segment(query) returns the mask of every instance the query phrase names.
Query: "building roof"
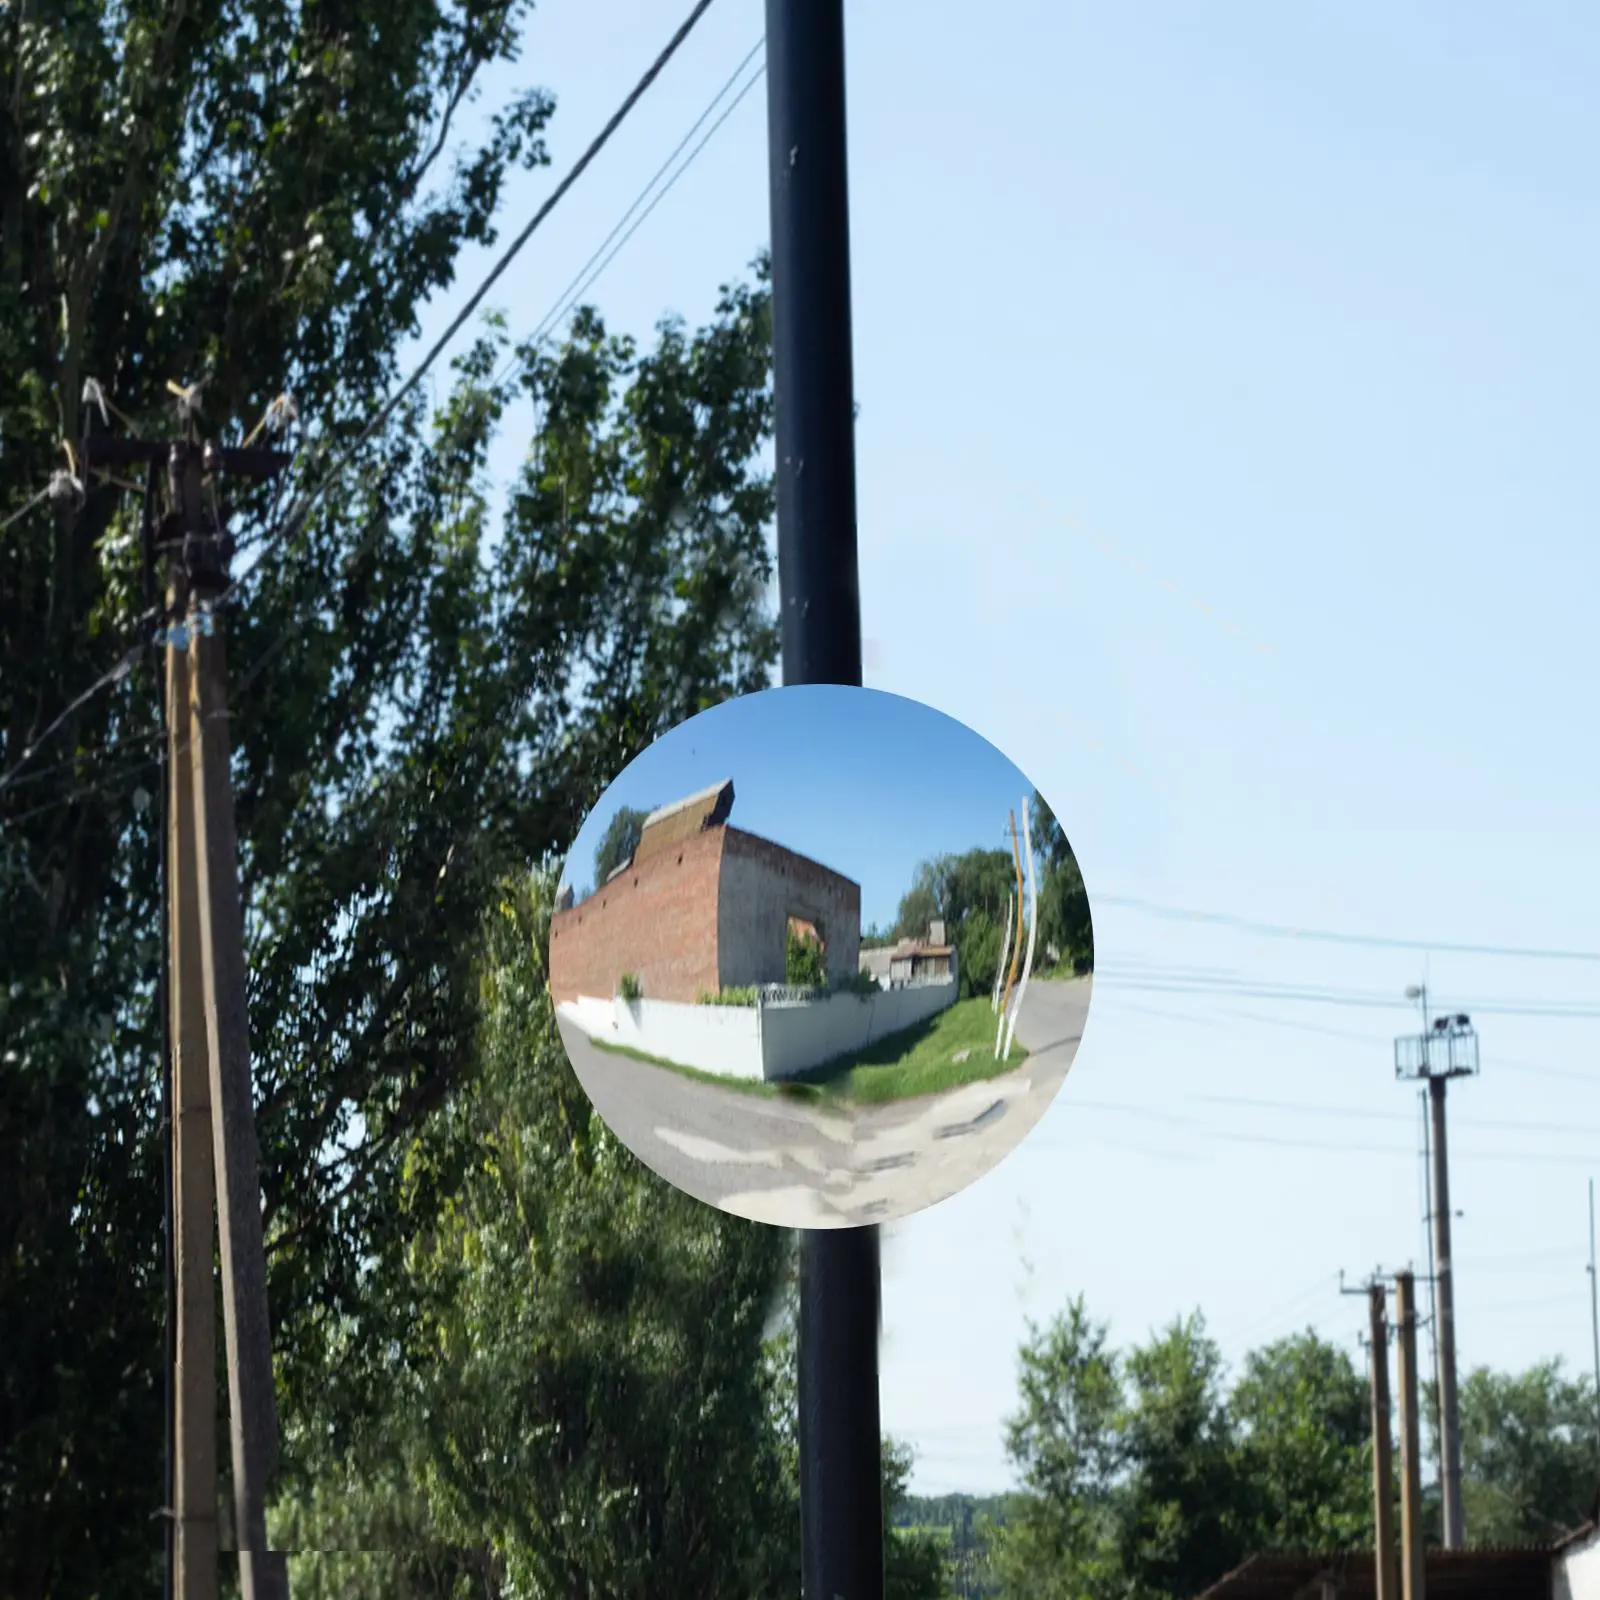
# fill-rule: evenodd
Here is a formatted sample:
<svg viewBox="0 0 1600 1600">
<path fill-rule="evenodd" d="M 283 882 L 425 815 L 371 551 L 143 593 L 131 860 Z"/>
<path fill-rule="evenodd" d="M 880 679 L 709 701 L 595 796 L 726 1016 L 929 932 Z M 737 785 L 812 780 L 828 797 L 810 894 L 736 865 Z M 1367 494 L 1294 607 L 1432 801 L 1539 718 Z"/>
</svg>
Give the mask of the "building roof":
<svg viewBox="0 0 1600 1600">
<path fill-rule="evenodd" d="M 1375 1562 L 1371 1550 L 1319 1555 L 1259 1555 L 1251 1558 L 1202 1593 L 1197 1600 L 1320 1600 L 1322 1582 L 1329 1581 L 1340 1600 L 1364 1600 L 1375 1595 Z M 1429 1600 L 1549 1600 L 1553 1553 L 1549 1547 L 1426 1551 L 1426 1592 Z"/>
<path fill-rule="evenodd" d="M 649 814 L 642 825 L 639 843 L 633 857 L 634 862 L 640 862 L 707 829 L 726 823 L 734 800 L 733 780 L 725 781 L 657 809 Z"/>
<path fill-rule="evenodd" d="M 687 810 L 698 808 L 709 811 L 726 794 L 730 809 L 733 796 L 732 779 L 722 781 L 689 796 L 659 807 L 647 815 L 642 826 L 647 829 L 667 819 Z"/>
</svg>

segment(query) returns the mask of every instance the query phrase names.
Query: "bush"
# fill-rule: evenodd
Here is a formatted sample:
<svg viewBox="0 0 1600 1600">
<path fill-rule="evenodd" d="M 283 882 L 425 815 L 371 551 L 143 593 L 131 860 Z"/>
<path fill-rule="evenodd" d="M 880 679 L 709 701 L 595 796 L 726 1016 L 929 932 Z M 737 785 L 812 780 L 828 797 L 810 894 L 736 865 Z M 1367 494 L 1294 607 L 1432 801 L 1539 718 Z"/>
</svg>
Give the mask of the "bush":
<svg viewBox="0 0 1600 1600">
<path fill-rule="evenodd" d="M 791 925 L 787 933 L 785 983 L 794 988 L 818 988 L 827 986 L 826 960 L 823 949 L 816 939 L 800 933 Z"/>
<path fill-rule="evenodd" d="M 853 993 L 862 998 L 869 998 L 879 992 L 880 987 L 876 979 L 869 973 L 859 971 L 855 973 L 842 976 L 835 985 L 836 992 L 845 993 Z"/>
<path fill-rule="evenodd" d="M 697 989 L 694 1003 L 702 1005 L 744 1007 L 753 1007 L 757 1004 L 758 992 L 754 985 L 744 987 L 732 987 L 714 991 L 704 988 Z"/>
<path fill-rule="evenodd" d="M 642 986 L 637 976 L 631 972 L 625 972 L 619 977 L 617 991 L 619 996 L 626 1002 L 631 1003 L 639 1001 L 642 997 Z"/>
<path fill-rule="evenodd" d="M 996 922 L 981 908 L 968 913 L 955 930 L 954 935 L 962 997 L 991 994 L 1004 952 L 1003 941 L 1005 926 Z"/>
</svg>

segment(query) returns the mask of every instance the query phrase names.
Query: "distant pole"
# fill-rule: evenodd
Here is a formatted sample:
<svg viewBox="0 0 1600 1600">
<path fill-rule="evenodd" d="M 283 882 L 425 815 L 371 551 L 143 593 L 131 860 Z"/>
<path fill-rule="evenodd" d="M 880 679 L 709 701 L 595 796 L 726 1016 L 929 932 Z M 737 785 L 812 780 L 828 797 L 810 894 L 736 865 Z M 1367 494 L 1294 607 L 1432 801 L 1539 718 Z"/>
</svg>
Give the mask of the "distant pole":
<svg viewBox="0 0 1600 1600">
<path fill-rule="evenodd" d="M 1432 1205 L 1438 1299 L 1438 1394 L 1441 1436 L 1441 1483 L 1445 1549 L 1458 1550 L 1465 1547 L 1465 1522 L 1462 1498 L 1462 1470 L 1453 1283 L 1453 1268 L 1445 1100 L 1447 1076 L 1430 1074 L 1428 1085 L 1432 1139 L 1433 1189 Z"/>
<path fill-rule="evenodd" d="M 1375 1281 L 1368 1286 L 1371 1354 L 1371 1389 L 1374 1489 L 1376 1590 L 1377 1600 L 1400 1600 L 1399 1577 L 1395 1551 L 1394 1496 L 1386 1293 L 1383 1283 Z"/>
<path fill-rule="evenodd" d="M 1417 1324 L 1413 1274 L 1407 1270 L 1396 1276 L 1401 1462 L 1401 1559 L 1403 1600 L 1425 1600 L 1426 1569 L 1422 1511 L 1421 1470 L 1421 1438 L 1417 1352 Z"/>
<path fill-rule="evenodd" d="M 1008 1060 L 1014 1039 L 1017 1020 L 1025 997 L 1036 948 L 1037 914 L 1037 890 L 1028 801 L 1025 796 L 1021 804 L 1023 820 L 1023 846 L 1027 867 L 1027 883 L 1028 903 L 1027 912 L 1028 934 L 1020 976 L 1010 1011 L 1003 1057 Z"/>
<path fill-rule="evenodd" d="M 1600 1267 L 1596 1255 L 1595 1185 L 1592 1177 L 1589 1182 L 1589 1210 L 1590 1258 L 1588 1270 L 1591 1290 L 1591 1317 L 1593 1348 L 1593 1371 L 1595 1390 L 1597 1449 L 1600 1449 Z"/>
<path fill-rule="evenodd" d="M 1407 992 L 1422 1005 L 1423 1032 L 1396 1040 L 1396 1074 L 1425 1081 L 1428 1090 L 1431 1139 L 1431 1214 L 1436 1295 L 1437 1371 L 1440 1435 L 1440 1471 L 1444 1542 L 1446 1550 L 1465 1549 L 1466 1533 L 1462 1486 L 1462 1457 L 1458 1388 L 1452 1246 L 1452 1209 L 1450 1200 L 1445 1092 L 1449 1079 L 1477 1073 L 1477 1037 L 1465 1013 L 1429 1018 L 1426 990 L 1419 986 Z"/>
<path fill-rule="evenodd" d="M 992 995 L 991 1007 L 992 1013 L 998 1014 L 1000 1004 L 1001 988 L 1010 953 L 1010 945 L 1015 907 L 1013 902 L 1008 898 L 1000 961 L 997 966 Z"/>
<path fill-rule="evenodd" d="M 1024 886 L 1015 817 L 1015 812 L 1010 812 L 1008 821 L 1016 883 L 1014 894 L 1016 939 L 1011 944 L 1000 1009 L 995 1048 L 995 1058 L 1000 1059 L 1006 1046 L 1006 1032 L 1013 988 L 1021 955 L 1024 908 Z"/>
<path fill-rule="evenodd" d="M 766 0 L 777 525 L 783 683 L 861 686 L 862 659 L 856 522 L 843 0 Z M 801 1232 L 798 1348 L 801 1547 L 803 1600 L 884 1600 L 884 1572 L 879 1381 L 880 1261 L 875 1227 Z"/>
</svg>

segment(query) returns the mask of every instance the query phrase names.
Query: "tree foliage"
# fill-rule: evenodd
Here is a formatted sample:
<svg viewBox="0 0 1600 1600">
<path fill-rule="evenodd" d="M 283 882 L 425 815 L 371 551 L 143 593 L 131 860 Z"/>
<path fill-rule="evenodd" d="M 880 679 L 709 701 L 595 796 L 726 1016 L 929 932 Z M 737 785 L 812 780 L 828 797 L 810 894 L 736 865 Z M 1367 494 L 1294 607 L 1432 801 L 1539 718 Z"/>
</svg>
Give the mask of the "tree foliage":
<svg viewBox="0 0 1600 1600">
<path fill-rule="evenodd" d="M 1004 1595 L 1020 1600 L 1153 1600 L 1197 1594 L 1251 1553 L 1348 1547 L 1370 1538 L 1370 1470 L 1360 1383 L 1343 1353 L 1308 1333 L 1253 1353 L 1230 1390 L 1216 1346 L 1198 1316 L 1179 1319 L 1141 1345 L 1119 1352 L 1079 1298 L 1047 1326 L 1034 1329 L 1022 1352 L 1019 1408 L 1006 1437 L 1021 1487 L 994 1539 Z"/>
<path fill-rule="evenodd" d="M 645 810 L 621 806 L 613 816 L 595 851 L 593 866 L 594 874 L 593 882 L 596 887 L 605 883 L 617 869 L 632 859 L 637 850 L 644 822 L 650 813 Z"/>
<path fill-rule="evenodd" d="M 777 1589 L 788 1547 L 773 1536 L 790 1512 L 765 1345 L 791 1270 L 792 1236 L 730 1217 L 685 1196 L 646 1170 L 608 1133 L 576 1081 L 557 1035 L 544 970 L 554 873 L 514 884 L 493 916 L 483 968 L 482 1058 L 473 1093 L 453 1100 L 407 1145 L 404 1238 L 374 1269 L 368 1292 L 402 1309 L 409 1336 L 398 1352 L 345 1353 L 342 1373 L 368 1359 L 388 1396 L 382 1407 L 363 1408 L 364 1385 L 326 1397 L 330 1421 L 367 1414 L 375 1424 L 310 1481 L 370 1483 L 402 1464 L 409 1531 L 455 1550 L 460 1576 L 488 1574 L 493 1594 L 745 1600 Z M 290 1546 L 350 1548 L 371 1535 L 361 1525 L 341 1527 L 327 1500 L 285 1510 Z M 368 1561 L 375 1596 L 400 1562 L 415 1563 L 408 1538 Z M 343 1594 L 326 1562 L 305 1556 L 306 1593 Z M 327 1435 L 314 1414 L 304 1419 L 303 1439 Z"/>
<path fill-rule="evenodd" d="M 1369 1383 L 1345 1351 L 1307 1330 L 1249 1353 L 1231 1383 L 1199 1317 L 1179 1319 L 1141 1345 L 1119 1352 L 1079 1298 L 1046 1326 L 1033 1328 L 1021 1352 L 1018 1412 L 1008 1426 L 1007 1447 L 1020 1484 L 990 1542 L 1006 1600 L 1179 1600 L 1198 1593 L 1251 1554 L 1371 1550 L 1373 1534 Z M 1477 1369 L 1462 1384 L 1464 1494 L 1473 1544 L 1547 1544 L 1593 1513 L 1597 1477 L 1593 1385 L 1568 1378 L 1557 1361 L 1513 1375 Z"/>
<path fill-rule="evenodd" d="M 1354 1548 L 1371 1535 L 1370 1394 L 1367 1377 L 1356 1370 L 1347 1353 L 1307 1331 L 1248 1354 L 1228 1401 L 1247 1483 L 1252 1486 L 1249 1519 L 1258 1548 L 1265 1551 L 1334 1550 Z"/>
<path fill-rule="evenodd" d="M 1469 1372 L 1461 1383 L 1459 1401 L 1462 1434 L 1463 1502 L 1469 1536 L 1474 1543 L 1511 1545 L 1548 1542 L 1578 1526 L 1595 1512 L 1600 1481 L 1600 1421 L 1592 1378 L 1569 1376 L 1560 1360 L 1547 1360 L 1518 1373 L 1502 1373 L 1480 1367 Z"/>
<path fill-rule="evenodd" d="M 770 426 L 768 302 L 760 271 L 695 332 L 669 322 L 642 348 L 581 313 L 560 347 L 515 348 L 498 325 L 465 352 L 431 408 L 419 389 L 303 524 L 286 524 L 265 492 L 242 491 L 231 511 L 242 581 L 225 614 L 235 681 L 231 728 L 251 975 L 250 999 L 281 1407 L 288 1417 L 342 1353 L 400 1337 L 366 1291 L 366 1264 L 395 1244 L 411 1137 L 468 1082 L 477 1055 L 477 929 L 505 872 L 563 848 L 606 782 L 655 736 L 711 702 L 767 684 L 776 644 L 765 605 L 771 491 L 758 459 Z M 455 123 L 483 66 L 512 56 L 527 7 L 496 3 L 152 8 L 28 9 L 0 29 L 0 343 L 11 379 L 0 399 L 0 506 L 7 516 L 33 496 L 84 429 L 86 377 L 147 434 L 172 426 L 167 379 L 200 380 L 204 429 L 232 442 L 287 388 L 302 415 L 296 482 L 302 489 L 370 416 L 425 297 L 449 282 L 461 246 L 489 242 L 504 173 L 538 160 L 551 97 L 528 90 L 492 119 L 482 148 L 461 149 Z M 95 482 L 77 511 L 40 506 L 6 528 L 0 549 L 0 772 L 54 731 L 0 800 L 0 1534 L 0 1591 L 144 1593 L 159 1544 L 162 1338 L 159 859 L 159 790 L 156 656 L 101 685 L 147 620 L 132 496 Z M 483 472 L 490 442 L 511 425 L 532 443 L 505 507 L 488 503 Z M 104 1539 L 104 1528 L 150 1529 L 150 1539 Z"/>
<path fill-rule="evenodd" d="M 1045 952 L 1053 951 L 1061 964 L 1079 972 L 1093 970 L 1093 933 L 1088 897 L 1076 859 L 1062 827 L 1043 797 L 1035 790 L 1030 807 L 1033 837 L 1041 866 L 1038 892 L 1039 940 Z"/>
<path fill-rule="evenodd" d="M 930 922 L 939 918 L 946 922 L 946 935 L 956 947 L 963 995 L 989 992 L 1000 957 L 1001 928 L 1015 893 L 1015 866 L 1008 851 L 975 849 L 962 854 L 946 854 L 920 864 L 906 894 L 901 899 L 893 932 L 896 938 L 926 938 Z"/>
<path fill-rule="evenodd" d="M 977 848 L 965 852 L 944 854 L 920 864 L 900 902 L 892 934 L 895 939 L 926 937 L 930 922 L 942 918 L 949 938 L 957 950 L 963 995 L 989 994 L 1002 962 L 1010 966 L 1004 942 L 1007 921 L 1016 922 L 1017 860 L 1009 850 Z M 1037 792 L 1030 805 L 1037 870 L 1036 886 L 1038 926 L 1034 963 L 1041 968 L 1053 950 L 1061 963 L 1080 972 L 1093 969 L 1093 946 L 1088 901 L 1076 861 L 1063 830 Z"/>
<path fill-rule="evenodd" d="M 828 976 L 825 953 L 815 934 L 796 928 L 791 922 L 786 931 L 785 954 L 785 983 L 796 988 L 817 988 L 827 985 Z"/>
</svg>

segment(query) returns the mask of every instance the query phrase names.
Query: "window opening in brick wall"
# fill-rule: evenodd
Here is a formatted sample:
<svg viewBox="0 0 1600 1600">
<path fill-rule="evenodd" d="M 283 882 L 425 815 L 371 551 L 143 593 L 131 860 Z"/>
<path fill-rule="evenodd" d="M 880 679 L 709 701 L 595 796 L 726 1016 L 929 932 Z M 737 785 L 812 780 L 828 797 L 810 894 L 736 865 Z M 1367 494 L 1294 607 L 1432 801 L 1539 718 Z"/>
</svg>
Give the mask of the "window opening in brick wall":
<svg viewBox="0 0 1600 1600">
<path fill-rule="evenodd" d="M 788 986 L 809 988 L 825 986 L 827 979 L 824 932 L 813 919 L 792 913 L 787 919 L 784 981 Z"/>
</svg>

